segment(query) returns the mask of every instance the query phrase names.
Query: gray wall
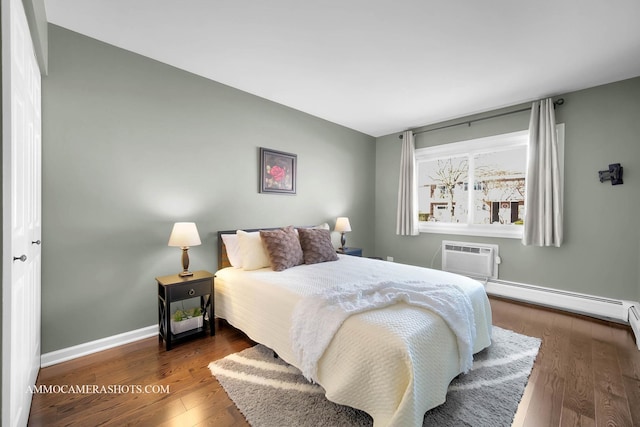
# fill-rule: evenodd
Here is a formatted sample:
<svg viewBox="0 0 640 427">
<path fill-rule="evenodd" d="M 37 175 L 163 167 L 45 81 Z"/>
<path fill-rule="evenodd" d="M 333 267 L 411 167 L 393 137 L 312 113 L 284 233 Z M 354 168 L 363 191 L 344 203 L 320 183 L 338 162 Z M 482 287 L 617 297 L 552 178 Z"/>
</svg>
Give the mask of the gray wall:
<svg viewBox="0 0 640 427">
<path fill-rule="evenodd" d="M 49 39 L 49 76 L 43 79 L 43 221 L 42 350 L 48 352 L 157 323 L 154 277 L 179 271 L 179 249 L 165 246 L 173 221 L 196 220 L 204 245 L 190 249 L 192 269 L 216 270 L 215 231 L 222 229 L 331 222 L 339 215 L 349 215 L 353 229 L 348 244 L 365 248 L 365 255 L 394 256 L 396 261 L 425 266 L 440 266 L 438 250 L 442 239 L 499 243 L 503 260 L 499 277 L 503 279 L 615 298 L 640 300 L 640 230 L 636 218 L 640 208 L 638 176 L 640 153 L 640 78 L 563 95 L 567 103 L 557 110 L 558 121 L 566 124 L 565 171 L 565 244 L 560 248 L 523 247 L 518 240 L 424 234 L 417 237 L 395 236 L 396 197 L 400 144 L 396 134 L 375 139 L 51 25 Z M 265 195 L 257 193 L 258 149 L 262 146 L 298 154 L 298 194 L 294 196 Z M 529 125 L 527 112 L 425 134 L 416 139 L 420 147 L 525 129 Z M 616 161 L 623 163 L 625 185 L 613 187 L 597 180 L 597 171 Z"/>
<path fill-rule="evenodd" d="M 166 247 L 171 228 L 174 221 L 196 221 L 203 244 L 190 250 L 191 269 L 216 271 L 216 231 L 235 228 L 314 224 L 328 221 L 333 228 L 336 216 L 349 216 L 354 231 L 348 236 L 349 244 L 373 252 L 375 143 L 376 139 L 57 27 L 49 26 L 49 75 L 43 79 L 43 208 L 42 349 L 44 353 L 158 323 L 155 277 L 180 272 L 180 249 Z M 298 187 L 296 196 L 258 194 L 258 150 L 260 146 L 298 154 Z"/>
<path fill-rule="evenodd" d="M 378 138 L 376 144 L 376 203 L 375 252 L 381 256 L 393 256 L 395 261 L 425 266 L 440 267 L 441 257 L 437 252 L 443 239 L 499 244 L 503 262 L 499 269 L 501 279 L 614 298 L 640 300 L 640 228 L 638 217 L 640 210 L 640 77 L 629 80 L 562 95 L 566 104 L 556 109 L 557 123 L 565 123 L 565 242 L 561 248 L 524 247 L 519 240 L 430 234 L 423 233 L 416 237 L 395 236 L 395 223 L 397 184 L 401 143 L 396 134 Z M 416 137 L 416 148 L 527 129 L 529 116 L 526 112 L 422 134 Z M 599 182 L 597 172 L 618 161 L 624 167 L 624 184 L 617 186 Z"/>
</svg>

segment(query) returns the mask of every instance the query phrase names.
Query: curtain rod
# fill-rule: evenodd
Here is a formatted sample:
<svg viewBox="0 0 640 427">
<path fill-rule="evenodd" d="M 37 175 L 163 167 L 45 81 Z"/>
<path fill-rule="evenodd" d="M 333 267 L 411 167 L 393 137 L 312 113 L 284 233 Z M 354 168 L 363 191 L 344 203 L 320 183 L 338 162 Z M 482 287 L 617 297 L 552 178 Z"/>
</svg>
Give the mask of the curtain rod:
<svg viewBox="0 0 640 427">
<path fill-rule="evenodd" d="M 458 126 L 465 124 L 470 125 L 472 123 L 485 120 L 504 116 L 532 110 L 530 106 L 526 108 L 524 108 L 512 111 L 496 114 L 489 116 L 471 120 L 465 121 L 458 123 L 446 125 L 421 131 L 416 132 L 412 133 L 415 135 L 443 129 Z M 554 102 L 554 107 L 564 104 L 564 98 L 560 98 Z M 403 139 L 403 134 L 399 135 L 399 139 Z"/>
</svg>

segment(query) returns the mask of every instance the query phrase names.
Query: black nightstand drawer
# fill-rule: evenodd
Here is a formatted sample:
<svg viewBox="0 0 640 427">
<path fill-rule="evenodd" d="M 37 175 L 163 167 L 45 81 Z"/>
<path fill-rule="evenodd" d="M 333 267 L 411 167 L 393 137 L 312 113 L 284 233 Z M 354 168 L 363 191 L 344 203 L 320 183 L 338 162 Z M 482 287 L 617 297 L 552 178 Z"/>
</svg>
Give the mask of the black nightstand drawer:
<svg viewBox="0 0 640 427">
<path fill-rule="evenodd" d="M 211 293 L 211 280 L 205 280 L 203 281 L 194 283 L 194 282 L 176 285 L 171 286 L 169 290 L 171 294 L 171 300 L 177 301 Z"/>
</svg>

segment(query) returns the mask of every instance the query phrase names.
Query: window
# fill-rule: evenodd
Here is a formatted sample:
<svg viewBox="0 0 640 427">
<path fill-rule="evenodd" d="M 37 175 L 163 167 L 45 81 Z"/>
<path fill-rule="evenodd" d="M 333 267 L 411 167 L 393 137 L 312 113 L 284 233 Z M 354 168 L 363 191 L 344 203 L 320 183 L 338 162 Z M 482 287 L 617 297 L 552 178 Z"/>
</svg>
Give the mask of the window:
<svg viewBox="0 0 640 427">
<path fill-rule="evenodd" d="M 528 131 L 518 132 L 425 148 L 416 150 L 419 221 L 420 232 L 522 238 L 525 207 L 525 191 L 528 139 Z M 563 135 L 563 125 L 558 125 L 559 157 L 562 169 Z"/>
</svg>

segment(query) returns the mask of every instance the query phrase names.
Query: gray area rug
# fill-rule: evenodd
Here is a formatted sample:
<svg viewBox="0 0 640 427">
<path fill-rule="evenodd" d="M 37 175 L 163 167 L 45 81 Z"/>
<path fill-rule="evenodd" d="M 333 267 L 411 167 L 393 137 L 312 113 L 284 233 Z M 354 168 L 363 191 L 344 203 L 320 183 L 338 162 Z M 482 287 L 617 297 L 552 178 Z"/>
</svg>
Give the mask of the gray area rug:
<svg viewBox="0 0 640 427">
<path fill-rule="evenodd" d="M 209 368 L 250 424 L 255 427 L 312 426 L 372 426 L 372 418 L 365 412 L 330 402 L 326 399 L 322 388 L 306 381 L 297 369 L 273 357 L 273 352 L 264 346 L 258 345 L 211 363 Z M 450 385 L 445 404 L 426 412 L 423 426 L 510 426 L 525 388 L 540 345 L 540 340 L 493 326 L 492 345 L 474 356 L 474 364 L 471 371 L 454 379 Z"/>
</svg>

